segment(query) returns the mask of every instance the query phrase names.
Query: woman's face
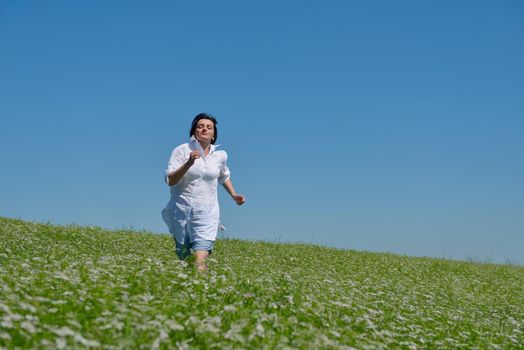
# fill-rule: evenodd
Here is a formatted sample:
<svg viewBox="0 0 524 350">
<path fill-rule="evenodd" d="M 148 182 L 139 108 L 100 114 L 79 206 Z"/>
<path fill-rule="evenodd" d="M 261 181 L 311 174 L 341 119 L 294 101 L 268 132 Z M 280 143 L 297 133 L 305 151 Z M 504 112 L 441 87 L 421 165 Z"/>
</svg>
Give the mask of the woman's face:
<svg viewBox="0 0 524 350">
<path fill-rule="evenodd" d="M 196 137 L 198 141 L 208 142 L 210 143 L 214 138 L 214 124 L 211 120 L 207 119 L 200 119 L 197 123 L 197 125 L 195 131 L 195 137 Z"/>
</svg>

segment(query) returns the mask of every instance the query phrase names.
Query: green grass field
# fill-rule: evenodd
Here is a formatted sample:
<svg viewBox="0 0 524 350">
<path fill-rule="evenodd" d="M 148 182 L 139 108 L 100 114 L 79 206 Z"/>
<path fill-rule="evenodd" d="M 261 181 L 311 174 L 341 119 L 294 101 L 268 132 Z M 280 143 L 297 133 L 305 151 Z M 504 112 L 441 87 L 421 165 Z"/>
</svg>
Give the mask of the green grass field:
<svg viewBox="0 0 524 350">
<path fill-rule="evenodd" d="M 190 265 L 177 261 L 171 236 L 129 231 L 109 231 L 94 227 L 45 225 L 0 217 L 0 348 L 5 349 L 97 349 L 465 349 L 524 349 L 524 267 L 466 262 L 331 249 L 312 245 L 267 243 L 226 239 L 218 240 L 206 274 L 200 274 Z"/>
</svg>

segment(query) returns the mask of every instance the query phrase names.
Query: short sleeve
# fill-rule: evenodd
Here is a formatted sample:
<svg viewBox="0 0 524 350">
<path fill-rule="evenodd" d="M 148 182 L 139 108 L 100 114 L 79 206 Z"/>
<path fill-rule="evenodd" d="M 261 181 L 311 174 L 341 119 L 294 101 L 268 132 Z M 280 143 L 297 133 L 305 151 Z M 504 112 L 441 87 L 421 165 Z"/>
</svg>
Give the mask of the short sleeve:
<svg viewBox="0 0 524 350">
<path fill-rule="evenodd" d="M 174 149 L 169 160 L 168 165 L 165 172 L 165 178 L 167 183 L 167 177 L 168 175 L 173 173 L 181 167 L 187 159 L 186 154 L 185 154 L 183 145 L 181 145 Z"/>
<path fill-rule="evenodd" d="M 219 175 L 218 180 L 220 184 L 224 184 L 230 177 L 230 171 L 227 165 L 227 153 L 224 151 L 222 151 L 223 155 L 222 160 L 220 164 L 220 171 Z"/>
</svg>

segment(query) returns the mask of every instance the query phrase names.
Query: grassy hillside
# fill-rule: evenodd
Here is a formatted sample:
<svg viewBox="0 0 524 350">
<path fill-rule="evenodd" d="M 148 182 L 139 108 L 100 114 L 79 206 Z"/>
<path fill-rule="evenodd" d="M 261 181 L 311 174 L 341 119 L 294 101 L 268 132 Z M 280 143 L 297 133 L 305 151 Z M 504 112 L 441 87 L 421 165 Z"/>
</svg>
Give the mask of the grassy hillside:
<svg viewBox="0 0 524 350">
<path fill-rule="evenodd" d="M 279 244 L 230 240 L 218 241 L 210 262 L 209 274 L 203 276 L 176 258 L 170 236 L 128 231 L 109 231 L 92 227 L 43 225 L 0 217 L 0 348 L 78 349 L 85 348 L 126 349 L 169 349 L 173 348 L 260 349 L 392 349 L 524 349 L 524 267 L 482 264 L 331 249 L 308 245 Z"/>
</svg>

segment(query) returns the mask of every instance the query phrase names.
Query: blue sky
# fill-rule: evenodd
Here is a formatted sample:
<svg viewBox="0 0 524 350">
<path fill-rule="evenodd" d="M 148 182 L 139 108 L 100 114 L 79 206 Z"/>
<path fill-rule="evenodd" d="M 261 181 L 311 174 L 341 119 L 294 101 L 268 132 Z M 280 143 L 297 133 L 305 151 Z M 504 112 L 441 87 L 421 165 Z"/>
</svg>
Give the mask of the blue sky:
<svg viewBox="0 0 524 350">
<path fill-rule="evenodd" d="M 159 215 L 169 196 L 162 175 L 173 147 L 187 141 L 190 120 L 199 112 L 210 112 L 219 119 L 219 143 L 229 152 L 229 164 L 236 189 L 247 196 L 247 205 L 238 208 L 221 189 L 222 220 L 229 236 L 245 239 L 313 243 L 343 248 L 426 256 L 524 264 L 524 9 L 522 1 L 267 1 L 261 2 L 87 1 L 0 1 L 0 215 L 59 224 L 75 223 L 116 229 L 126 227 L 168 233 Z"/>
</svg>

